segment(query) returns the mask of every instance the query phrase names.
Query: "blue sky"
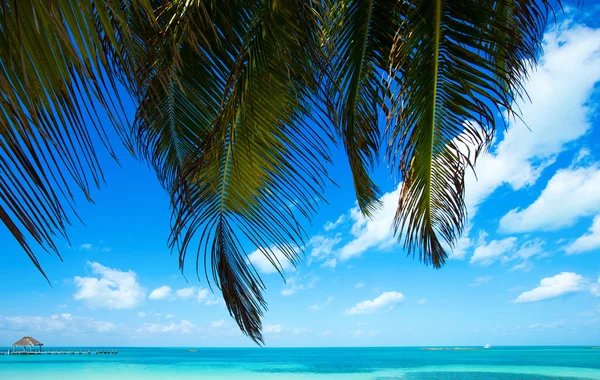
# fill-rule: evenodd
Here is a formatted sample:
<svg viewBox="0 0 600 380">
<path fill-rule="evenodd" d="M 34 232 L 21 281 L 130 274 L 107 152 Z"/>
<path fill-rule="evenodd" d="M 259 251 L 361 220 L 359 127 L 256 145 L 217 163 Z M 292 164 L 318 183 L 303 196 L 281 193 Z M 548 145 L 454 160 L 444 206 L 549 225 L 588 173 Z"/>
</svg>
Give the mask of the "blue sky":
<svg viewBox="0 0 600 380">
<path fill-rule="evenodd" d="M 330 186 L 313 222 L 305 225 L 308 236 L 304 261 L 296 268 L 283 262 L 287 283 L 270 267 L 260 253 L 254 251 L 249 257 L 262 274 L 268 288 L 265 297 L 270 306 L 263 323 L 267 346 L 480 345 L 588 345 L 600 343 L 600 116 L 600 29 L 598 4 L 586 2 L 582 12 L 569 12 L 545 33 L 545 53 L 526 87 L 532 101 L 519 103 L 525 123 L 512 121 L 505 132 L 500 132 L 491 152 L 478 160 L 477 179 L 470 173 L 467 179 L 467 202 L 470 214 L 469 225 L 444 269 L 435 270 L 407 257 L 389 230 L 398 199 L 398 186 L 383 165 L 373 173 L 384 192 L 382 210 L 370 221 L 361 217 L 357 210 L 346 160 L 341 152 L 333 152 L 336 166 L 329 171 L 339 187 Z M 166 247 L 169 230 L 168 197 L 148 167 L 119 150 L 120 166 L 104 156 L 107 185 L 93 195 L 95 204 L 78 202 L 78 211 L 85 224 L 75 223 L 70 230 L 71 245 L 64 241 L 63 261 L 39 251 L 42 264 L 52 281 L 50 288 L 3 226 L 0 230 L 3 262 L 0 268 L 0 347 L 9 345 L 27 333 L 49 345 L 173 346 L 250 346 L 254 345 L 238 331 L 217 293 L 212 295 L 205 282 L 197 280 L 192 264 L 186 270 L 187 281 L 178 271 L 177 260 Z"/>
</svg>

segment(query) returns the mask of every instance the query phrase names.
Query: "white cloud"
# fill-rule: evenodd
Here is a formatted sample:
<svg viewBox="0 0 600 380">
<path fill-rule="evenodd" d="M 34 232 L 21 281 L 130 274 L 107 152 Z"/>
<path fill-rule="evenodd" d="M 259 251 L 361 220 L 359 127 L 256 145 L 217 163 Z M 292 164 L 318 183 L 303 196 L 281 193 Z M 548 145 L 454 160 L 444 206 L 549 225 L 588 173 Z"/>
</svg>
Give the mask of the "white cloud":
<svg viewBox="0 0 600 380">
<path fill-rule="evenodd" d="M 592 225 L 587 233 L 577 239 L 566 247 L 565 250 L 568 254 L 577 254 L 595 250 L 600 250 L 600 215 L 597 215 L 594 219 Z"/>
<path fill-rule="evenodd" d="M 196 293 L 196 287 L 194 286 L 191 287 L 178 289 L 176 292 L 177 297 L 184 298 L 189 298 L 193 297 Z"/>
<path fill-rule="evenodd" d="M 209 289 L 200 287 L 193 286 L 191 287 L 178 289 L 175 292 L 176 297 L 186 300 L 194 300 L 199 303 L 203 303 L 207 305 L 214 305 L 220 303 L 220 300 L 211 293 Z"/>
<path fill-rule="evenodd" d="M 343 313 L 346 315 L 352 315 L 373 314 L 378 312 L 387 311 L 391 310 L 397 305 L 403 301 L 405 297 L 402 293 L 394 291 L 384 292 L 379 296 L 372 300 L 368 300 L 360 302 L 353 307 Z"/>
<path fill-rule="evenodd" d="M 165 333 L 184 334 L 188 334 L 199 331 L 198 327 L 192 323 L 186 320 L 181 320 L 180 323 L 172 323 L 167 325 L 163 324 L 154 324 L 146 323 L 140 328 L 136 331 L 141 334 L 161 334 Z"/>
<path fill-rule="evenodd" d="M 49 317 L 33 316 L 0 316 L 0 330 L 4 330 L 28 334 L 32 332 L 37 333 L 52 333 L 71 334 L 75 333 L 79 334 L 106 333 L 116 330 L 116 326 L 112 323 L 103 321 L 99 321 L 91 317 L 80 317 L 69 314 L 55 314 Z"/>
<path fill-rule="evenodd" d="M 139 318 L 145 318 L 147 315 L 147 313 L 145 312 L 138 312 L 137 315 Z"/>
<path fill-rule="evenodd" d="M 339 252 L 338 258 L 342 261 L 359 256 L 367 250 L 372 248 L 379 249 L 385 249 L 395 244 L 397 240 L 394 236 L 392 227 L 394 218 L 398 205 L 401 185 L 399 185 L 396 190 L 384 194 L 380 199 L 382 204 L 380 209 L 374 213 L 372 218 L 368 219 L 363 216 L 358 207 L 351 208 L 350 217 L 353 222 L 351 233 L 354 239 L 342 247 Z"/>
<path fill-rule="evenodd" d="M 171 288 L 165 285 L 160 287 L 153 290 L 150 294 L 148 298 L 153 300 L 157 300 L 166 298 L 170 296 L 171 296 Z"/>
<path fill-rule="evenodd" d="M 278 273 L 277 267 L 283 271 L 292 271 L 295 269 L 293 264 L 286 256 L 280 247 L 271 247 L 271 257 L 276 257 L 275 266 L 259 248 L 249 255 L 248 254 L 248 259 L 258 271 L 264 274 L 269 274 Z M 300 248 L 296 247 L 295 252 L 299 252 Z"/>
<path fill-rule="evenodd" d="M 471 257 L 470 262 L 474 264 L 478 264 L 482 266 L 488 266 L 492 264 L 503 256 L 515 250 L 517 239 L 514 237 L 510 237 L 500 240 L 493 240 L 487 244 L 486 239 L 487 234 L 480 233 L 477 247 L 474 252 L 473 256 Z"/>
<path fill-rule="evenodd" d="M 362 288 L 366 285 L 362 282 L 357 282 L 359 283 L 356 283 L 354 287 L 357 288 Z"/>
<path fill-rule="evenodd" d="M 484 276 L 480 277 L 477 277 L 472 284 L 469 284 L 470 287 L 476 287 L 489 283 L 489 281 L 493 278 L 490 276 Z"/>
<path fill-rule="evenodd" d="M 573 225 L 579 218 L 600 213 L 600 169 L 595 166 L 584 168 L 570 168 L 557 171 L 551 179 L 536 201 L 524 209 L 513 209 L 503 216 L 500 222 L 500 231 L 505 232 L 527 232 L 539 230 L 550 231 Z"/>
<path fill-rule="evenodd" d="M 334 269 L 337 265 L 337 260 L 336 258 L 332 258 L 323 262 L 320 266 L 323 268 Z"/>
<path fill-rule="evenodd" d="M 340 236 L 333 237 L 327 237 L 320 235 L 316 235 L 310 239 L 310 246 L 312 247 L 310 257 L 319 260 L 324 260 L 329 258 L 334 252 L 334 248 L 341 240 Z"/>
<path fill-rule="evenodd" d="M 268 334 L 277 334 L 282 332 L 283 330 L 282 326 L 279 324 L 273 325 L 267 324 L 263 326 L 263 333 Z"/>
<path fill-rule="evenodd" d="M 165 315 L 166 320 L 167 319 L 171 319 L 175 317 L 175 315 L 171 313 L 169 313 Z"/>
<path fill-rule="evenodd" d="M 328 231 L 333 230 L 336 228 L 345 221 L 345 217 L 342 213 L 335 222 L 328 221 L 323 227 L 325 231 Z"/>
<path fill-rule="evenodd" d="M 531 73 L 529 81 L 525 85 L 529 98 L 518 102 L 518 107 L 522 112 L 522 120 L 511 121 L 502 141 L 497 144 L 492 154 L 480 157 L 477 164 L 477 180 L 472 173 L 468 173 L 466 180 L 466 201 L 470 217 L 474 215 L 478 206 L 498 188 L 506 184 L 517 190 L 535 183 L 543 169 L 553 162 L 555 156 L 563 150 L 568 143 L 582 137 L 591 127 L 589 115 L 592 111 L 587 104 L 596 84 L 600 79 L 600 30 L 565 23 L 559 25 L 552 31 L 545 34 L 544 43 L 544 54 L 541 58 L 537 70 Z"/>
<path fill-rule="evenodd" d="M 319 278 L 311 274 L 309 274 L 302 276 L 298 274 L 287 279 L 284 287 L 280 293 L 285 296 L 289 296 L 299 291 L 314 287 Z"/>
<path fill-rule="evenodd" d="M 318 334 L 317 335 L 325 337 L 328 336 L 332 335 L 334 333 L 330 330 L 326 330 Z"/>
<path fill-rule="evenodd" d="M 418 300 L 417 303 L 422 305 L 427 303 L 428 302 L 427 298 L 422 298 Z"/>
<path fill-rule="evenodd" d="M 137 281 L 137 276 L 135 272 L 131 271 L 124 272 L 116 269 L 112 269 L 95 262 L 87 262 L 93 273 L 100 277 L 82 277 L 76 276 L 74 280 L 77 290 L 73 297 L 76 300 L 84 301 L 89 307 L 96 308 L 121 309 L 131 309 L 136 307 L 145 300 L 145 294 L 143 289 Z"/>
<path fill-rule="evenodd" d="M 512 257 L 505 259 L 505 261 L 509 261 L 515 259 L 521 259 L 526 260 L 531 258 L 535 256 L 540 256 L 543 252 L 543 246 L 545 245 L 545 241 L 538 239 L 533 239 L 522 244 L 520 248 L 516 251 Z"/>
<path fill-rule="evenodd" d="M 580 291 L 585 290 L 587 282 L 583 276 L 572 272 L 563 272 L 555 276 L 542 279 L 539 286 L 531 290 L 521 293 L 513 302 L 517 303 L 534 302 L 558 297 L 567 294 Z"/>
<path fill-rule="evenodd" d="M 225 320 L 223 319 L 220 320 L 211 322 L 211 325 L 209 325 L 213 328 L 219 328 L 224 326 L 225 324 Z"/>
<path fill-rule="evenodd" d="M 89 243 L 83 243 L 85 244 L 81 244 L 79 248 L 82 250 L 91 250 L 93 247 L 93 245 Z"/>
<path fill-rule="evenodd" d="M 597 281 L 591 285 L 589 289 L 591 294 L 596 297 L 600 297 L 600 276 Z"/>
<path fill-rule="evenodd" d="M 511 269 L 511 271 L 514 271 L 521 270 L 525 272 L 529 272 L 533 267 L 533 265 L 530 261 L 526 260 L 525 260 L 518 264 L 515 264 Z"/>
<path fill-rule="evenodd" d="M 469 235 L 472 228 L 472 224 L 468 223 L 465 227 L 461 236 L 457 240 L 454 245 L 454 248 L 451 249 L 447 242 L 443 241 L 442 240 L 442 244 L 445 250 L 448 254 L 448 259 L 459 260 L 463 260 L 471 247 L 473 243 Z"/>
<path fill-rule="evenodd" d="M 306 328 L 290 328 L 284 327 L 280 324 L 273 325 L 269 324 L 265 324 L 263 327 L 263 333 L 267 335 L 276 335 L 283 334 L 300 335 L 309 332 L 310 330 Z"/>
</svg>

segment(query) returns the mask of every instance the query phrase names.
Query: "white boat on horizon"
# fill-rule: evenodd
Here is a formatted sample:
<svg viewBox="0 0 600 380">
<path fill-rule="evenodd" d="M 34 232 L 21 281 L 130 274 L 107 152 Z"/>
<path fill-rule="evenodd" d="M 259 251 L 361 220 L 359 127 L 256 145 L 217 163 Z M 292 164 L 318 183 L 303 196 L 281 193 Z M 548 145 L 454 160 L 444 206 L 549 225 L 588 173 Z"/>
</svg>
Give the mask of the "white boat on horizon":
<svg viewBox="0 0 600 380">
<path fill-rule="evenodd" d="M 491 345 L 487 344 L 483 347 L 486 349 L 490 349 L 491 347 Z"/>
</svg>

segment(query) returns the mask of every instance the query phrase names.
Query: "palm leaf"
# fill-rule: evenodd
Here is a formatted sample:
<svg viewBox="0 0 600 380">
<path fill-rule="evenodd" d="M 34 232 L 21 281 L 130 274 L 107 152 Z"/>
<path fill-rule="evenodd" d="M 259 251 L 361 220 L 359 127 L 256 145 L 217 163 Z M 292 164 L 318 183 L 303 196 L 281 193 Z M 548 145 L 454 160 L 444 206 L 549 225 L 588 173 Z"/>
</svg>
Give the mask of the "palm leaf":
<svg viewBox="0 0 600 380">
<path fill-rule="evenodd" d="M 307 15 L 313 11 L 301 2 L 291 1 L 243 2 L 245 6 L 232 7 L 229 13 L 216 8 L 209 11 L 210 25 L 198 26 L 193 37 L 182 34 L 180 47 L 172 55 L 171 71 L 161 69 L 152 81 L 139 111 L 142 153 L 153 163 L 164 185 L 172 195 L 174 225 L 171 246 L 180 252 L 180 265 L 183 271 L 188 251 L 192 250 L 196 256 L 196 269 L 205 268 L 207 280 L 220 288 L 229 310 L 244 333 L 257 342 L 262 342 L 261 317 L 267 305 L 261 295 L 264 286 L 247 261 L 245 247 L 249 243 L 260 248 L 276 267 L 281 268 L 270 247 L 278 247 L 294 264 L 304 236 L 297 215 L 309 216 L 315 209 L 314 197 L 320 197 L 326 175 L 322 162 L 328 157 L 313 123 L 319 111 L 314 114 L 318 79 L 311 66 L 316 65 L 314 32 L 307 28 Z M 187 12 L 205 12 L 192 6 Z"/>
<path fill-rule="evenodd" d="M 74 202 L 78 194 L 91 201 L 91 190 L 103 183 L 103 175 L 98 162 L 96 140 L 112 154 L 111 147 L 101 123 L 102 116 L 107 117 L 124 139 L 126 135 L 125 119 L 118 100 L 114 103 L 112 99 L 117 93 L 115 80 L 108 74 L 127 63 L 118 48 L 126 46 L 130 38 L 124 21 L 126 17 L 120 0 L 100 0 L 75 3 L 65 0 L 31 1 L 4 0 L 0 9 L 0 89 L 2 96 L 0 103 L 0 218 L 39 270 L 43 273 L 30 240 L 47 250 L 60 256 L 55 240 L 56 235 L 66 238 L 66 227 L 76 214 Z M 145 0 L 135 1 L 135 12 L 147 10 Z"/>
<path fill-rule="evenodd" d="M 464 175 L 466 168 L 473 167 L 479 152 L 487 148 L 492 140 L 499 115 L 504 109 L 513 114 L 512 103 L 514 97 L 523 95 L 523 86 L 528 67 L 538 54 L 548 8 L 530 1 L 481 1 L 433 0 L 413 2 L 403 16 L 403 25 L 392 52 L 394 64 L 391 68 L 393 86 L 396 90 L 390 115 L 388 155 L 399 170 L 404 182 L 395 222 L 396 233 L 402 236 L 409 254 L 417 252 L 423 261 L 436 267 L 443 265 L 447 256 L 440 239 L 444 240 L 451 246 L 462 231 L 466 215 L 464 200 Z"/>
<path fill-rule="evenodd" d="M 332 19 L 329 23 L 336 55 L 332 65 L 333 89 L 335 96 L 336 114 L 339 121 L 338 130 L 348 156 L 359 207 L 366 216 L 371 215 L 378 205 L 379 190 L 371 178 L 369 173 L 378 160 L 378 154 L 382 137 L 380 126 L 380 107 L 383 102 L 386 90 L 383 79 L 389 60 L 394 34 L 400 23 L 399 9 L 403 3 L 399 1 L 355 0 L 347 2 L 336 2 Z"/>
</svg>

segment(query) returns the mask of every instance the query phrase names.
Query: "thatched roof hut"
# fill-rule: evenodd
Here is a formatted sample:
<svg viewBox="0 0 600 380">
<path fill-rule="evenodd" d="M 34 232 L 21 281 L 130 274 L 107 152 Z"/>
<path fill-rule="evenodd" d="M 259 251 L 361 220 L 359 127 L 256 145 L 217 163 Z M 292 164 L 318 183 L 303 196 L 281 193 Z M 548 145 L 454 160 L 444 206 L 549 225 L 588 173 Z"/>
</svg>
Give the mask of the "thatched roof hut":
<svg viewBox="0 0 600 380">
<path fill-rule="evenodd" d="M 26 336 L 21 339 L 15 343 L 13 345 L 13 349 L 16 347 L 24 347 L 24 348 L 28 347 L 39 346 L 41 352 L 41 348 L 43 345 L 42 343 L 32 337 Z"/>
</svg>

